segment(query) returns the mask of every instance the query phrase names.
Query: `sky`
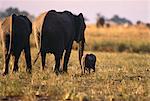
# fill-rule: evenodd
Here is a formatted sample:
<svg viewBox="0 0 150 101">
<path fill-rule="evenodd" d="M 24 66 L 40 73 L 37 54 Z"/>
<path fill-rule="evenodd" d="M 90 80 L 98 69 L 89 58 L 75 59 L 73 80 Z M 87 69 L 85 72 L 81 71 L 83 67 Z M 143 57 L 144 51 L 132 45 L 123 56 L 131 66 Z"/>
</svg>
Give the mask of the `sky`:
<svg viewBox="0 0 150 101">
<path fill-rule="evenodd" d="M 34 15 L 37 16 L 43 12 L 54 9 L 54 10 L 61 11 L 68 10 L 75 14 L 83 13 L 84 16 L 88 19 L 90 23 L 94 23 L 96 20 L 96 14 L 99 13 L 107 18 L 111 18 L 112 16 L 116 14 L 120 16 L 120 17 L 124 17 L 130 20 L 134 23 L 138 20 L 140 20 L 144 22 L 150 22 L 150 0 L 0 0 L 0 10 L 4 10 L 9 7 L 17 7 L 21 10 L 25 10 Z"/>
</svg>

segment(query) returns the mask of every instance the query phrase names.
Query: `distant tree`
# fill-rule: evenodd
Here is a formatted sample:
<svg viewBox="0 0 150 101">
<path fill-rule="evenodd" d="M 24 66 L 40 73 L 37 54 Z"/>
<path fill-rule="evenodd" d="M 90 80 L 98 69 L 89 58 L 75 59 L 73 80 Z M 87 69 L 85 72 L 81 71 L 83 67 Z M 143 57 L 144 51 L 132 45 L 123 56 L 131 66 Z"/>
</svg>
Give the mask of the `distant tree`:
<svg viewBox="0 0 150 101">
<path fill-rule="evenodd" d="M 97 19 L 96 24 L 97 28 L 102 27 L 104 27 L 105 22 L 105 18 L 98 13 L 97 15 Z"/>
<path fill-rule="evenodd" d="M 150 23 L 146 23 L 146 25 L 149 29 L 150 27 Z"/>
<path fill-rule="evenodd" d="M 5 11 L 7 15 L 8 16 L 9 16 L 15 13 L 15 14 L 19 14 L 21 12 L 17 9 L 19 8 L 13 8 L 11 7 L 5 10 Z"/>
<path fill-rule="evenodd" d="M 0 12 L 0 17 L 1 19 L 7 16 L 5 12 Z"/>
<path fill-rule="evenodd" d="M 17 8 L 10 7 L 8 8 L 4 11 L 2 11 L 4 12 L 0 11 L 0 18 L 3 19 L 8 16 L 13 15 L 11 14 L 22 15 L 26 16 L 31 20 L 35 19 L 34 18 L 34 16 L 29 14 L 27 11 L 21 11 Z"/>
<path fill-rule="evenodd" d="M 138 25 L 142 24 L 142 21 L 139 20 L 135 23 Z"/>
<path fill-rule="evenodd" d="M 30 15 L 28 12 L 24 11 L 20 12 L 21 15 Z"/>
<path fill-rule="evenodd" d="M 122 18 L 117 15 L 115 15 L 109 20 L 116 23 L 117 24 L 127 24 L 132 25 L 132 22 L 129 20 L 125 18 Z"/>
</svg>

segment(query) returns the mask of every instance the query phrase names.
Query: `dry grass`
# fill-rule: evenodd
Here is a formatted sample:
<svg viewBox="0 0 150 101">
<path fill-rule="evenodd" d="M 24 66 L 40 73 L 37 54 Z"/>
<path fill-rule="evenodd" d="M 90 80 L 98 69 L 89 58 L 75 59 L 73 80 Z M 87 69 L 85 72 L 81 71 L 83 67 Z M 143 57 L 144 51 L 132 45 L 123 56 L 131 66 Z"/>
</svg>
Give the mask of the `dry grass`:
<svg viewBox="0 0 150 101">
<path fill-rule="evenodd" d="M 90 51 L 96 51 L 113 52 L 122 52 L 139 53 L 150 53 L 150 29 L 147 27 L 143 25 L 135 26 L 137 25 L 125 27 L 120 25 L 121 26 L 112 26 L 108 28 L 107 27 L 101 28 L 96 28 L 96 26 L 91 24 L 92 25 L 87 25 L 86 31 L 85 32 L 85 36 L 87 45 L 85 46 L 85 50 Z M 31 46 L 35 46 L 33 34 L 31 36 Z M 76 44 L 78 43 L 74 43 L 73 48 L 73 49 L 77 50 L 78 45 Z"/>
<path fill-rule="evenodd" d="M 20 69 L 18 73 L 11 73 L 6 77 L 1 76 L 0 81 L 0 93 L 1 99 L 6 100 L 12 99 L 17 100 L 29 100 L 33 101 L 38 100 L 59 101 L 57 100 L 71 99 L 77 101 L 80 99 L 88 99 L 94 101 L 107 100 L 105 101 L 114 100 L 126 100 L 135 101 L 135 100 L 139 101 L 146 100 L 150 99 L 150 56 L 149 54 L 140 54 L 118 53 L 109 53 L 93 52 L 97 57 L 96 72 L 90 74 L 80 75 L 80 70 L 77 55 L 77 51 L 72 51 L 72 52 L 68 68 L 69 69 L 68 74 L 64 74 L 57 76 L 53 73 L 52 66 L 53 68 L 54 62 L 53 55 L 48 54 L 47 60 L 47 64 L 48 68 L 44 71 L 40 71 L 40 58 L 37 62 L 33 67 L 32 75 L 27 74 L 25 71 L 25 61 L 23 55 L 21 58 L 19 64 Z M 32 61 L 35 57 L 36 49 L 32 48 Z M 0 62 L 1 70 L 2 72 L 2 57 Z M 86 51 L 87 54 L 91 51 Z M 2 55 L 0 53 L 0 58 Z"/>
<path fill-rule="evenodd" d="M 88 46 L 87 48 L 86 46 L 86 50 L 106 51 L 113 52 L 120 52 L 124 51 L 129 52 L 134 52 L 139 53 L 141 52 L 146 53 L 144 52 L 150 53 L 150 29 L 149 29 L 145 26 L 130 26 L 126 27 L 122 26 L 114 26 L 107 28 L 106 27 L 102 28 L 96 28 L 96 26 L 94 25 L 88 25 L 86 31 L 86 39 Z"/>
<path fill-rule="evenodd" d="M 5 100 L 14 101 L 18 100 L 29 101 L 59 101 L 57 100 L 63 101 L 66 99 L 70 99 L 74 101 L 81 101 L 87 99 L 93 101 L 138 101 L 148 101 L 150 98 L 150 54 L 138 54 L 141 50 L 138 51 L 140 45 L 145 45 L 146 53 L 150 51 L 147 45 L 150 45 L 150 30 L 143 26 L 132 26 L 127 28 L 120 26 L 115 26 L 108 28 L 101 28 L 97 29 L 94 25 L 88 25 L 86 32 L 86 39 L 89 49 L 86 45 L 86 50 L 92 50 L 90 51 L 85 51 L 85 53 L 93 53 L 97 56 L 96 71 L 95 73 L 80 75 L 80 70 L 78 60 L 78 56 L 77 51 L 73 50 L 71 56 L 69 63 L 68 68 L 69 69 L 68 74 L 64 74 L 56 76 L 53 71 L 54 60 L 53 55 L 48 54 L 46 64 L 48 68 L 41 72 L 40 65 L 40 58 L 37 62 L 33 67 L 33 71 L 31 76 L 25 72 L 25 61 L 22 55 L 19 62 L 19 73 L 12 73 L 12 60 L 10 63 L 11 69 L 9 75 L 5 76 L 0 76 L 0 100 Z M 2 53 L 0 49 L 0 74 L 2 74 L 3 66 Z M 37 51 L 34 47 L 32 47 L 32 60 L 34 60 L 36 55 Z M 114 51 L 114 53 L 100 52 L 97 50 L 106 51 Z M 123 46 L 122 53 L 117 53 L 119 48 L 121 50 Z M 34 45 L 33 37 L 31 38 L 32 46 Z M 138 49 L 137 50 L 137 53 L 133 53 L 136 52 L 134 49 Z M 129 48 L 130 50 L 124 51 Z M 117 47 L 121 45 L 121 48 Z M 92 51 L 96 49 L 97 51 Z M 74 48 L 76 47 L 74 44 Z M 131 53 L 127 52 L 132 52 L 132 54 Z"/>
</svg>

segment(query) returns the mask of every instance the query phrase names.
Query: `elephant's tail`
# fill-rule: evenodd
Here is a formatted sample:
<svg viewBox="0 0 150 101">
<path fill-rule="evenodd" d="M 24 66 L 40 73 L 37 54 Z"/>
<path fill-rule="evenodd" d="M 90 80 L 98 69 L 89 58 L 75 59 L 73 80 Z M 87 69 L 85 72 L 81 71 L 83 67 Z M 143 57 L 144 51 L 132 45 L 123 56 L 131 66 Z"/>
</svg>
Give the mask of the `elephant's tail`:
<svg viewBox="0 0 150 101">
<path fill-rule="evenodd" d="M 6 59 L 10 56 L 12 48 L 13 40 L 13 35 L 14 37 L 13 33 L 12 28 L 13 30 L 12 26 L 13 28 L 12 24 L 13 26 L 13 20 L 12 22 L 14 14 L 10 17 L 10 30 L 9 28 L 10 32 L 10 38 L 8 51 Z"/>
<path fill-rule="evenodd" d="M 35 61 L 34 59 L 33 66 L 35 64 L 38 58 L 40 53 L 42 52 L 40 50 L 36 56 Z"/>
<path fill-rule="evenodd" d="M 85 41 L 84 45 L 85 44 L 90 51 L 91 49 L 87 43 Z"/>
<path fill-rule="evenodd" d="M 38 36 L 35 36 L 35 40 L 37 40 L 36 45 L 39 50 L 33 63 L 33 65 L 35 64 L 38 58 L 40 53 L 41 53 L 41 38 L 40 38 L 40 41 L 38 46 Z M 35 33 L 34 33 L 35 34 Z M 36 39 L 37 38 L 37 39 Z"/>
</svg>

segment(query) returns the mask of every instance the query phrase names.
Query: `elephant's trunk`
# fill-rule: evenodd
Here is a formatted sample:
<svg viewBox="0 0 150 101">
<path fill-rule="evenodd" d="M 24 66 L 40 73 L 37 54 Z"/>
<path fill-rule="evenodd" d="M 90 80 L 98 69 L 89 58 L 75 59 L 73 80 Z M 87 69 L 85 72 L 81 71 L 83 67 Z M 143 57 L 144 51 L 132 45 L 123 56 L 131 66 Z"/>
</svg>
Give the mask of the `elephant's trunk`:
<svg viewBox="0 0 150 101">
<path fill-rule="evenodd" d="M 79 61 L 81 67 L 81 60 L 83 55 L 84 47 L 84 41 L 83 40 L 79 42 Z"/>
</svg>

